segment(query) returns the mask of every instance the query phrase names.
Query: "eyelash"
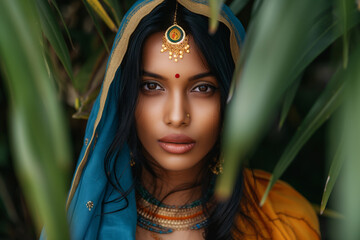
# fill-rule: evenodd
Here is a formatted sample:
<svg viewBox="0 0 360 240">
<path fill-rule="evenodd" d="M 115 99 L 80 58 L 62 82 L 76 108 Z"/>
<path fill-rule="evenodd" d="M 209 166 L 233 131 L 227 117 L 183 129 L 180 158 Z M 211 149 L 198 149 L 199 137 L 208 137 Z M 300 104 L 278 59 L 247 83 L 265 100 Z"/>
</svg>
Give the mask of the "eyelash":
<svg viewBox="0 0 360 240">
<path fill-rule="evenodd" d="M 141 86 L 141 89 L 145 91 L 156 91 L 160 90 L 162 91 L 165 89 L 157 83 L 155 82 L 145 81 L 147 82 L 143 82 Z M 153 84 L 157 87 L 154 89 L 150 89 L 149 86 L 150 84 Z"/>
<path fill-rule="evenodd" d="M 207 94 L 217 91 L 215 90 L 219 89 L 211 84 L 204 83 L 198 85 L 193 88 L 192 88 L 191 92 L 201 93 L 203 94 Z M 159 84 L 155 82 L 149 81 L 144 81 L 141 86 L 141 89 L 146 92 L 164 91 L 164 88 Z M 148 88 L 150 84 L 154 84 L 155 85 L 155 89 Z M 205 91 L 202 91 L 201 92 L 200 87 L 204 87 L 205 85 L 206 89 Z M 199 90 L 196 90 L 197 89 Z"/>
<path fill-rule="evenodd" d="M 192 92 L 207 93 L 214 92 L 217 88 L 214 86 L 210 84 L 201 84 L 193 88 L 193 90 L 191 90 Z M 201 87 L 203 87 L 204 86 L 208 88 L 204 91 L 200 91 L 200 89 L 197 91 L 194 90 L 197 89 Z"/>
</svg>

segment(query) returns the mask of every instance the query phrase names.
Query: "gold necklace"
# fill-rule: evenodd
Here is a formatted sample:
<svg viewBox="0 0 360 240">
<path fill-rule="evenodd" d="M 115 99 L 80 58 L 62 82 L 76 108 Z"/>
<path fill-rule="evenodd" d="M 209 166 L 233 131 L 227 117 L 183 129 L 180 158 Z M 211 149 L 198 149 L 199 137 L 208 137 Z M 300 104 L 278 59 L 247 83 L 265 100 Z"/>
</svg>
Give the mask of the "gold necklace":
<svg viewBox="0 0 360 240">
<path fill-rule="evenodd" d="M 162 234 L 172 233 L 173 231 L 180 230 L 197 230 L 206 227 L 208 223 L 207 218 L 204 213 L 202 202 L 198 200 L 192 203 L 182 206 L 171 206 L 163 204 L 156 199 L 141 186 L 137 185 L 137 211 L 138 215 L 137 224 L 140 227 L 152 232 Z"/>
</svg>

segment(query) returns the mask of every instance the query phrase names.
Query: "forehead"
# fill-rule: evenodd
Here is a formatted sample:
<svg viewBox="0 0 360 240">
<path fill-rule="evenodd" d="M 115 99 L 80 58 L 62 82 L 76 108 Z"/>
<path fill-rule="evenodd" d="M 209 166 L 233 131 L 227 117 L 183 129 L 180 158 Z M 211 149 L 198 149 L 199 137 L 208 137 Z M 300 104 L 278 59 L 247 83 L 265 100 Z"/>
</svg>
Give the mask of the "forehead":
<svg viewBox="0 0 360 240">
<path fill-rule="evenodd" d="M 192 36 L 189 36 L 189 47 L 190 53 L 184 53 L 183 58 L 178 60 L 178 62 L 169 59 L 169 51 L 161 53 L 163 32 L 161 32 L 150 35 L 145 42 L 143 50 L 143 58 L 142 58 L 144 70 L 155 72 L 167 72 L 171 74 L 179 72 L 183 73 L 196 74 L 200 72 L 205 72 L 210 71 L 201 53 L 196 46 Z"/>
</svg>

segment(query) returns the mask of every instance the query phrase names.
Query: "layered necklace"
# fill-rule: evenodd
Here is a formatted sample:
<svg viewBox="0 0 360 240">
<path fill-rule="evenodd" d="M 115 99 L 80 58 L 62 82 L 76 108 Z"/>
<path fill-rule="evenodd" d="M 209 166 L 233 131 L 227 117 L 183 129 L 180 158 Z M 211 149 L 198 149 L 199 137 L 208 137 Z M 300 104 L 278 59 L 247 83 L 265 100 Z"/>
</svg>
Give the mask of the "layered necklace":
<svg viewBox="0 0 360 240">
<path fill-rule="evenodd" d="M 163 204 L 154 197 L 141 185 L 137 183 L 137 211 L 138 215 L 137 220 L 137 225 L 143 229 L 160 234 L 167 234 L 177 230 L 197 230 L 206 227 L 208 223 L 207 217 L 205 216 L 203 206 L 201 200 L 198 200 L 182 206 L 174 206 Z M 206 202 L 210 198 L 211 194 L 209 192 L 206 197 Z"/>
</svg>

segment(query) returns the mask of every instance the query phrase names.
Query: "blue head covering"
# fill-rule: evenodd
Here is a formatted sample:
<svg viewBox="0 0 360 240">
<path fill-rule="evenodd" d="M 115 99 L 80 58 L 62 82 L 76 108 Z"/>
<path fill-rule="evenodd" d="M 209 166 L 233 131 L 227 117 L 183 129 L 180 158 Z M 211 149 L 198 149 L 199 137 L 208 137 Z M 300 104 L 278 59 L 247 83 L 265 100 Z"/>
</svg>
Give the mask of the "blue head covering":
<svg viewBox="0 0 360 240">
<path fill-rule="evenodd" d="M 114 137 L 116 122 L 120 121 L 116 113 L 117 107 L 116 88 L 112 82 L 126 52 L 130 37 L 143 17 L 150 13 L 156 7 L 165 0 L 138 0 L 124 17 L 116 36 L 108 62 L 103 84 L 99 95 L 94 104 L 87 124 L 84 142 L 76 168 L 67 202 L 68 219 L 72 239 L 124 239 L 128 240 L 135 239 L 135 234 L 137 218 L 135 195 L 134 190 L 127 196 L 127 200 L 119 198 L 120 194 L 111 187 L 104 172 L 104 159 L 108 148 Z M 230 29 L 230 43 L 233 60 L 236 62 L 240 54 L 240 47 L 244 38 L 245 32 L 242 25 L 227 6 L 223 5 L 220 14 L 219 21 L 225 24 Z M 124 189 L 129 189 L 133 182 L 131 174 L 129 150 L 125 145 L 120 153 L 116 166 L 116 172 L 121 175 L 120 184 Z M 210 12 L 208 2 L 203 0 L 178 0 L 179 3 L 190 11 L 208 17 Z M 125 206 L 125 210 L 115 211 Z M 103 201 L 110 202 L 102 205 Z M 111 169 L 115 167 L 113 162 Z M 41 238 L 45 238 L 43 233 Z M 102 213 L 114 212 L 109 214 Z"/>
</svg>

